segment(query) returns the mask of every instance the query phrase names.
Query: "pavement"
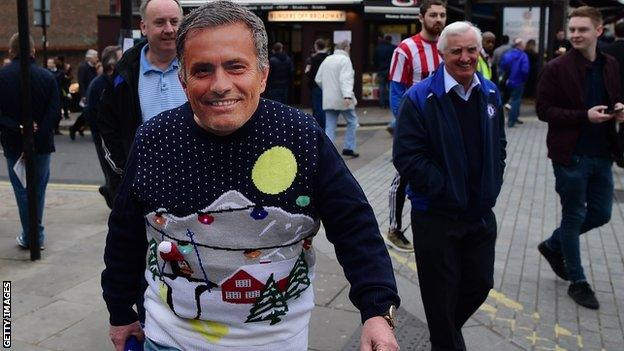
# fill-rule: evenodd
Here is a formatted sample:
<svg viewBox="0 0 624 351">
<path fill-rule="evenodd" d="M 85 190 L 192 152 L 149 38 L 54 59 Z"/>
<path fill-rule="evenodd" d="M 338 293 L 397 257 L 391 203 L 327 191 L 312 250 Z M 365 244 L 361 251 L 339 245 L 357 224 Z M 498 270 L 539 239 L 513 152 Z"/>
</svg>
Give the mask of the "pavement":
<svg viewBox="0 0 624 351">
<path fill-rule="evenodd" d="M 621 235 L 624 222 L 624 170 L 614 168 L 616 198 L 610 223 L 582 237 L 581 252 L 589 281 L 596 290 L 602 309 L 595 311 L 576 306 L 567 296 L 567 283 L 557 278 L 536 250 L 537 244 L 551 233 L 560 219 L 560 206 L 554 188 L 554 179 L 545 146 L 546 125 L 535 118 L 532 106 L 526 105 L 523 109 L 524 124 L 508 130 L 508 163 L 504 185 L 495 210 L 499 226 L 495 266 L 495 286 L 487 300 L 465 326 L 463 332 L 470 350 L 624 350 L 624 240 Z M 55 183 L 49 185 L 46 197 L 45 219 L 47 242 L 40 261 L 31 262 L 27 251 L 19 250 L 14 241 L 19 229 L 19 220 L 10 185 L 5 180 L 0 182 L 0 279 L 12 283 L 12 350 L 112 350 L 112 345 L 108 339 L 108 317 L 101 295 L 99 276 L 103 267 L 102 256 L 109 212 L 93 184 Z M 309 350 L 356 350 L 361 330 L 359 314 L 348 299 L 348 284 L 337 261 L 332 246 L 321 232 L 314 241 L 318 259 L 315 287 L 315 309 L 310 322 Z M 413 254 L 405 254 L 389 249 L 402 302 L 397 333 L 402 350 L 429 350 L 428 335 L 417 279 L 417 269 Z M 388 146 L 386 151 L 362 164 L 348 162 L 373 207 L 382 233 L 386 231 L 388 223 L 387 192 L 394 171 Z M 383 129 L 390 117 L 386 109 L 358 109 L 361 127 Z M 381 133 L 379 142 L 389 146 L 390 135 Z M 403 223 L 410 224 L 407 205 Z"/>
</svg>

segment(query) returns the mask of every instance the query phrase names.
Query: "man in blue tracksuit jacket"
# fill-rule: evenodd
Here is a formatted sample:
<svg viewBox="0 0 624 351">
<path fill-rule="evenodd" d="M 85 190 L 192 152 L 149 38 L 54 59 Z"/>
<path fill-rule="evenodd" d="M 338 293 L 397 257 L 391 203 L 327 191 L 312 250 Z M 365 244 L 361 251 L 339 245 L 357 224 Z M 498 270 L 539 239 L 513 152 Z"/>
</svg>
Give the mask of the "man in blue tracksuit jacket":
<svg viewBox="0 0 624 351">
<path fill-rule="evenodd" d="M 444 29 L 438 42 L 438 49 L 442 54 L 444 62 L 432 76 L 409 89 L 400 108 L 393 150 L 393 162 L 401 176 L 409 179 L 408 195 L 412 203 L 412 223 L 414 244 L 421 291 L 431 337 L 432 350 L 466 350 L 461 331 L 462 326 L 484 301 L 493 285 L 494 250 L 497 228 L 493 209 L 502 184 L 506 153 L 506 143 L 501 98 L 496 86 L 475 70 L 481 46 L 481 32 L 468 22 L 455 22 Z"/>
</svg>

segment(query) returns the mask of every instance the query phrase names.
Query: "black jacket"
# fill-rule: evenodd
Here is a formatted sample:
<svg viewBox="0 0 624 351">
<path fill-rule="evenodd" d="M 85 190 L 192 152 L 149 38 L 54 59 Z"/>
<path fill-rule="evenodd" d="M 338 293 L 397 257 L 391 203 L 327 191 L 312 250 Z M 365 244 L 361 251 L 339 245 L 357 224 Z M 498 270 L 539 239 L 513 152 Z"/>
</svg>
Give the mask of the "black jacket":
<svg viewBox="0 0 624 351">
<path fill-rule="evenodd" d="M 396 47 L 390 43 L 385 40 L 378 44 L 378 45 L 375 49 L 373 59 L 374 66 L 376 71 L 380 72 L 385 71 L 389 71 L 391 62 L 392 56 Z"/>
<path fill-rule="evenodd" d="M 329 56 L 329 52 L 318 52 L 310 57 L 310 69 L 306 75 L 308 78 L 308 85 L 310 89 L 318 86 L 315 81 L 315 77 L 322 62 Z"/>
<path fill-rule="evenodd" d="M 82 98 L 86 97 L 86 92 L 88 87 L 91 82 L 97 75 L 97 71 L 95 67 L 90 65 L 85 61 L 79 65 L 78 74 L 79 92 Z"/>
<path fill-rule="evenodd" d="M 280 52 L 281 53 L 274 54 L 270 57 L 269 62 L 270 67 L 267 85 L 268 89 L 273 88 L 286 86 L 287 87 L 290 83 L 292 74 L 294 69 L 292 61 L 286 53 Z"/>
<path fill-rule="evenodd" d="M 55 151 L 53 131 L 59 116 L 60 106 L 58 85 L 53 74 L 35 63 L 34 59 L 30 58 L 31 105 L 33 121 L 38 124 L 38 130 L 34 134 L 34 145 L 36 154 L 48 154 Z M 19 157 L 23 149 L 23 139 L 18 127 L 22 123 L 21 114 L 21 83 L 20 59 L 14 59 L 10 64 L 0 70 L 0 138 L 4 151 L 5 156 L 15 158 Z"/>
<path fill-rule="evenodd" d="M 140 57 L 142 48 L 146 45 L 148 41 L 143 41 L 124 53 L 122 59 L 118 62 L 113 79 L 113 87 L 104 89 L 99 106 L 97 118 L 97 125 L 104 144 L 104 149 L 109 166 L 119 175 L 118 182 L 120 182 L 125 164 L 138 127 L 142 124 L 142 114 L 139 101 L 138 84 L 140 69 Z"/>
</svg>

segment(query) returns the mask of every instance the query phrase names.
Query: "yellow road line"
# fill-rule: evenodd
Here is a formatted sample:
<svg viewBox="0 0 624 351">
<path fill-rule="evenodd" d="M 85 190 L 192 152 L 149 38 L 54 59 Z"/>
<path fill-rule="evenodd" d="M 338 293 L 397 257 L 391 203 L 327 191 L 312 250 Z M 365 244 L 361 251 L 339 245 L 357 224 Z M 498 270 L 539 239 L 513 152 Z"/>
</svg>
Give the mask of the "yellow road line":
<svg viewBox="0 0 624 351">
<path fill-rule="evenodd" d="M 63 190 L 84 191 L 98 191 L 99 185 L 80 184 L 62 183 L 48 183 L 47 188 L 51 190 Z M 11 187 L 11 183 L 7 181 L 0 181 L 0 188 L 6 188 Z"/>
<path fill-rule="evenodd" d="M 581 335 L 576 334 L 560 326 L 558 323 L 553 326 L 555 336 L 554 340 L 547 338 L 531 330 L 525 338 L 532 342 L 533 345 L 540 341 L 549 341 L 554 343 L 554 348 L 550 348 L 536 347 L 536 349 L 546 349 L 558 351 L 566 351 L 558 344 L 557 340 L 563 337 L 575 339 L 577 345 L 581 348 L 583 347 L 583 339 Z M 540 318 L 539 313 L 535 312 L 531 313 L 523 312 L 525 310 L 522 304 L 510 298 L 504 294 L 494 289 L 491 289 L 488 297 L 495 301 L 497 306 L 503 306 L 517 313 L 521 313 L 533 318 L 537 322 Z M 515 332 L 518 329 L 524 328 L 516 328 L 516 322 L 515 318 L 510 319 L 497 317 L 498 308 L 486 302 L 479 309 L 488 315 L 494 320 L 502 321 L 508 323 L 511 330 Z M 388 249 L 389 255 L 397 262 L 408 267 L 415 272 L 417 272 L 416 264 L 413 255 L 403 256 L 392 249 Z"/>
</svg>

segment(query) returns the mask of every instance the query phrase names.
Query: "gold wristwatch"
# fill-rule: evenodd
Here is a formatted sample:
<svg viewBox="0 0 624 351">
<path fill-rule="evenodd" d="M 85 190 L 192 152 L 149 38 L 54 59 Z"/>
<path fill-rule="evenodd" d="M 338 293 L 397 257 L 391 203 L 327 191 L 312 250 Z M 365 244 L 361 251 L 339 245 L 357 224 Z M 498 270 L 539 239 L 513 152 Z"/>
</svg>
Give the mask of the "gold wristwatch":
<svg viewBox="0 0 624 351">
<path fill-rule="evenodd" d="M 392 330 L 394 330 L 395 329 L 397 324 L 396 321 L 395 315 L 396 311 L 396 307 L 395 305 L 391 305 L 388 311 L 382 316 L 387 322 Z"/>
</svg>

